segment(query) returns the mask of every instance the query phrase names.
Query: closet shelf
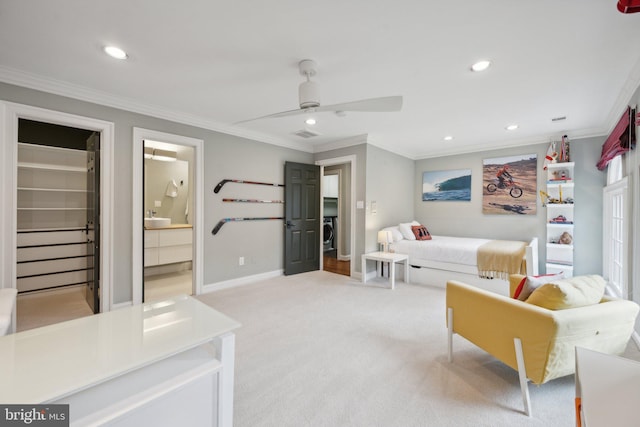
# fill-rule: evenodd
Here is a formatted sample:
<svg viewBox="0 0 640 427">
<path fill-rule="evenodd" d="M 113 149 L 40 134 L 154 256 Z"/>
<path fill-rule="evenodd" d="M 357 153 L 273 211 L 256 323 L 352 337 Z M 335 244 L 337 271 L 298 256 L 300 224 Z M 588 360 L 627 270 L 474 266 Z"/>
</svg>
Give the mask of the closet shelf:
<svg viewBox="0 0 640 427">
<path fill-rule="evenodd" d="M 71 166 L 59 165 L 39 163 L 18 162 L 18 168 L 43 170 L 54 171 L 74 172 L 83 173 L 87 173 L 87 167 Z"/>
<path fill-rule="evenodd" d="M 24 208 L 18 207 L 17 210 L 22 211 L 85 211 L 88 209 L 85 207 L 76 208 L 68 207 L 57 208 L 51 207 L 38 207 Z"/>
<path fill-rule="evenodd" d="M 70 189 L 48 188 L 42 188 L 22 187 L 21 187 L 16 188 L 20 191 L 54 192 L 75 193 L 87 193 L 87 190 L 79 189 Z"/>
</svg>

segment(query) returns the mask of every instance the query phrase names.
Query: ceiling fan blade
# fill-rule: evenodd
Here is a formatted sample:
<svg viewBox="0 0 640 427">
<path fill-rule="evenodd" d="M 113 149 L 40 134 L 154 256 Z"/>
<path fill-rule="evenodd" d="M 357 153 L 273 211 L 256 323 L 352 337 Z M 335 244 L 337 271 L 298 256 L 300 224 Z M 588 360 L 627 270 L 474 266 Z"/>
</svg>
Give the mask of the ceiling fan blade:
<svg viewBox="0 0 640 427">
<path fill-rule="evenodd" d="M 374 98 L 324 106 L 304 108 L 285 111 L 236 122 L 233 124 L 240 124 L 257 120 L 272 118 L 276 118 L 317 112 L 340 111 L 371 112 L 393 112 L 401 110 L 403 102 L 403 96 L 390 96 L 386 97 Z"/>
<path fill-rule="evenodd" d="M 317 108 L 308 108 L 306 109 L 298 109 L 285 111 L 268 115 L 257 117 L 236 122 L 233 124 L 240 124 L 257 120 L 265 119 L 270 118 L 276 118 L 295 115 L 302 114 L 306 112 L 313 112 L 313 110 L 317 110 Z"/>
<path fill-rule="evenodd" d="M 317 107 L 314 110 L 318 112 L 329 111 L 348 111 L 371 112 L 393 112 L 401 110 L 403 102 L 403 96 L 389 96 L 387 97 L 373 98 L 343 103 Z"/>
</svg>

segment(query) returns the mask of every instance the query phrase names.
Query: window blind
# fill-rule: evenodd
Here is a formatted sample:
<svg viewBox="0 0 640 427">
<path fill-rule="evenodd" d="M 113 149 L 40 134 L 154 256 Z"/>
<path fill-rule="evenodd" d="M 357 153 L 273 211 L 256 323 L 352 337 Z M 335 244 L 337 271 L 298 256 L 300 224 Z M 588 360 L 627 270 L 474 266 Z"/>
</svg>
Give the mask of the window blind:
<svg viewBox="0 0 640 427">
<path fill-rule="evenodd" d="M 601 157 L 596 166 L 600 170 L 604 170 L 609 162 L 610 161 L 617 156 L 629 151 L 632 146 L 635 145 L 635 124 L 631 118 L 635 114 L 629 106 L 624 113 L 603 145 L 602 150 Z"/>
</svg>

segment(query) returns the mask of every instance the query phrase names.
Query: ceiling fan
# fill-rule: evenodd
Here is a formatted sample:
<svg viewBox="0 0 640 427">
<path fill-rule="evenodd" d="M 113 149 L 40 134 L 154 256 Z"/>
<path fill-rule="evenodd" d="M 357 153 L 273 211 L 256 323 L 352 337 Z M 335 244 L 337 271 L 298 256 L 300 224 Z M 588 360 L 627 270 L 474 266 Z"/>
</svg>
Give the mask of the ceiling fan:
<svg viewBox="0 0 640 427">
<path fill-rule="evenodd" d="M 299 109 L 290 110 L 241 121 L 235 123 L 238 124 L 268 118 L 276 118 L 301 114 L 319 112 L 334 112 L 339 115 L 343 115 L 346 112 L 352 111 L 363 112 L 393 112 L 400 111 L 403 101 L 402 96 L 391 96 L 367 99 L 323 106 L 320 105 L 319 89 L 317 84 L 310 79 L 317 73 L 317 64 L 314 60 L 306 59 L 299 62 L 299 68 L 300 74 L 306 77 L 306 81 L 302 82 L 299 86 Z"/>
</svg>

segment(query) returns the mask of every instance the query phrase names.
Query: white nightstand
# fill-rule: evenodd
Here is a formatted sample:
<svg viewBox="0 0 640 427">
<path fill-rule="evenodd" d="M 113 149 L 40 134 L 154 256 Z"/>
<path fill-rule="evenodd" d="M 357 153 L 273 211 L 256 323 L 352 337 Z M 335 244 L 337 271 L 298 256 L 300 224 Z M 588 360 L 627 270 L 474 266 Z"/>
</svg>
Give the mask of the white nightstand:
<svg viewBox="0 0 640 427">
<path fill-rule="evenodd" d="M 367 261 L 370 260 L 389 264 L 389 280 L 391 285 L 391 289 L 395 289 L 395 263 L 404 263 L 405 270 L 404 271 L 404 279 L 405 283 L 409 283 L 409 272 L 408 255 L 404 254 L 385 252 L 373 252 L 362 255 L 362 283 L 366 283 L 367 279 L 366 268 Z"/>
</svg>

